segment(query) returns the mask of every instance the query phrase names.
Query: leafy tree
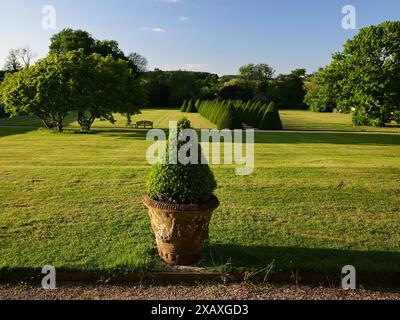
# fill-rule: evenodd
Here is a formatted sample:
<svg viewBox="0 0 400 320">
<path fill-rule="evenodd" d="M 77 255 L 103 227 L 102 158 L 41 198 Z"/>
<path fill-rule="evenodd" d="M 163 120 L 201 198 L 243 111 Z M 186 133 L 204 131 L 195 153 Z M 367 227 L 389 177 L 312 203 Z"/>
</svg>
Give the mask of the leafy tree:
<svg viewBox="0 0 400 320">
<path fill-rule="evenodd" d="M 347 41 L 342 52 L 334 54 L 331 65 L 317 74 L 312 91 L 307 94 L 306 100 L 310 105 L 312 110 L 320 111 L 324 107 L 330 110 L 333 106 L 339 110 L 348 111 L 353 107 L 360 111 L 354 113 L 354 123 L 359 124 L 381 126 L 385 125 L 394 119 L 394 115 L 400 108 L 400 52 L 399 46 L 400 32 L 400 21 L 386 22 L 379 25 L 364 28 L 352 39 Z"/>
<path fill-rule="evenodd" d="M 6 71 L 11 72 L 16 72 L 22 69 L 22 64 L 20 61 L 19 55 L 19 51 L 15 49 L 11 49 L 11 51 L 10 49 L 7 58 L 6 56 L 4 67 L 3 69 Z"/>
<path fill-rule="evenodd" d="M 117 60 L 111 56 L 102 57 L 98 54 L 88 55 L 81 49 L 77 51 L 71 51 L 64 54 L 51 54 L 30 67 L 13 74 L 7 74 L 1 86 L 1 95 L 0 99 L 6 106 L 6 111 L 12 115 L 27 114 L 33 114 L 39 117 L 47 128 L 55 128 L 59 131 L 63 131 L 63 119 L 72 111 L 76 111 L 78 115 L 78 121 L 84 130 L 89 130 L 92 123 L 96 118 L 105 119 L 114 122 L 113 113 L 117 112 L 128 115 L 135 114 L 145 101 L 145 96 L 138 81 L 133 78 L 127 62 L 121 59 Z"/>
<path fill-rule="evenodd" d="M 128 55 L 128 57 L 127 57 L 130 63 L 134 70 L 134 73 L 137 74 L 143 74 L 147 71 L 148 63 L 147 59 L 143 56 L 135 52 Z"/>
<path fill-rule="evenodd" d="M 91 53 L 97 53 L 104 57 L 106 57 L 110 55 L 115 59 L 120 59 L 129 60 L 125 55 L 123 51 L 119 48 L 119 44 L 117 41 L 113 40 L 95 40 Z"/>
<path fill-rule="evenodd" d="M 147 59 L 137 53 L 133 53 L 128 56 L 125 56 L 124 52 L 120 49 L 117 41 L 113 40 L 100 40 L 93 38 L 91 34 L 83 30 L 63 29 L 63 30 L 51 38 L 50 53 L 60 54 L 81 49 L 83 49 L 84 53 L 88 55 L 95 53 L 99 54 L 104 57 L 111 55 L 114 59 L 121 59 L 127 61 L 133 72 L 133 76 L 137 78 L 146 71 L 147 65 Z"/>
<path fill-rule="evenodd" d="M 212 99 L 216 96 L 217 90 L 218 76 L 213 74 L 202 72 L 178 71 L 164 71 L 157 69 L 154 71 L 146 72 L 143 77 L 145 81 L 151 105 L 158 106 L 181 106 L 184 100 Z"/>
<path fill-rule="evenodd" d="M 50 53 L 55 53 L 60 54 L 76 50 L 83 49 L 85 54 L 91 54 L 95 52 L 96 45 L 96 41 L 91 35 L 91 34 L 83 30 L 74 30 L 67 28 L 69 29 L 64 29 L 60 32 L 52 36 L 51 40 L 50 49 Z"/>
<path fill-rule="evenodd" d="M 241 77 L 246 81 L 251 82 L 249 81 L 254 81 L 267 82 L 272 79 L 275 72 L 275 70 L 266 64 L 249 64 L 244 66 L 243 66 L 239 69 Z"/>
<path fill-rule="evenodd" d="M 115 124 L 114 113 L 120 113 L 126 115 L 129 120 L 132 115 L 139 113 L 139 109 L 145 105 L 146 101 L 146 96 L 139 81 L 134 79 L 128 62 L 122 59 L 115 60 L 111 55 L 104 57 L 97 54 L 89 56 L 87 71 L 89 78 L 80 79 L 84 82 L 89 79 L 91 83 L 82 83 L 81 89 L 87 95 L 78 109 L 78 122 L 84 131 L 89 130 L 95 119 L 100 119 L 109 121 Z"/>
<path fill-rule="evenodd" d="M 304 80 L 306 76 L 306 69 L 297 69 L 286 75 L 279 75 L 274 81 L 270 82 L 270 94 L 269 98 L 275 101 L 279 108 L 300 109 L 304 109 L 308 107 L 304 103 L 305 95 Z"/>
<path fill-rule="evenodd" d="M 40 118 L 47 128 L 57 128 L 59 132 L 63 130 L 63 120 L 70 111 L 73 102 L 71 94 L 68 72 L 71 72 L 71 65 L 66 57 L 51 55 L 50 56 L 38 62 L 33 66 L 12 74 L 7 74 L 1 86 L 1 100 L 5 104 L 7 112 L 14 116 L 24 114 L 33 114 Z"/>
</svg>

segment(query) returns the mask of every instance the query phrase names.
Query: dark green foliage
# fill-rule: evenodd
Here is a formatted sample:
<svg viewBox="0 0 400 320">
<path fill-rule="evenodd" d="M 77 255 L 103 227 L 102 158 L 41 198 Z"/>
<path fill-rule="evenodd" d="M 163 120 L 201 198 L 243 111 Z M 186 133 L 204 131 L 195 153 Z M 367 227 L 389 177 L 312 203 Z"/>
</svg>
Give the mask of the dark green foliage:
<svg viewBox="0 0 400 320">
<path fill-rule="evenodd" d="M 8 117 L 8 113 L 7 115 L 5 111 L 5 106 L 0 103 L 0 118 L 4 118 Z"/>
<path fill-rule="evenodd" d="M 187 102 L 188 104 L 187 100 L 185 100 L 182 105 L 181 109 L 179 110 L 182 112 L 186 112 L 187 106 Z"/>
<path fill-rule="evenodd" d="M 217 125 L 219 130 L 228 129 L 234 130 L 235 129 L 242 129 L 242 127 L 241 123 L 233 106 L 232 103 L 228 102 L 228 103 L 223 111 L 223 112 L 218 120 Z"/>
<path fill-rule="evenodd" d="M 400 57 L 399 50 L 400 28 L 400 21 L 387 21 L 380 24 L 362 28 L 356 36 L 345 43 L 342 52 L 334 54 L 330 65 L 317 73 L 307 95 L 306 100 L 312 110 L 320 111 L 337 109 L 346 112 L 353 108 L 357 109 L 354 119 L 354 123 L 377 126 L 385 126 L 393 120 L 395 112 L 400 109 Z"/>
<path fill-rule="evenodd" d="M 371 120 L 368 115 L 366 111 L 363 107 L 359 107 L 353 114 L 352 121 L 353 119 L 353 124 L 357 126 L 370 126 L 371 124 Z"/>
<path fill-rule="evenodd" d="M 261 122 L 260 127 L 259 129 L 264 130 L 282 130 L 283 128 L 278 109 L 277 108 L 274 102 L 271 102 L 267 109 Z"/>
<path fill-rule="evenodd" d="M 249 116 L 248 124 L 254 127 L 257 127 L 259 122 L 258 119 L 258 115 L 260 111 L 261 107 L 261 103 L 259 102 L 257 102 L 251 112 Z"/>
<path fill-rule="evenodd" d="M 133 78 L 127 62 L 121 59 L 117 60 L 111 56 L 103 57 L 97 54 L 88 55 L 81 49 L 77 51 L 70 51 L 63 54 L 51 54 L 37 62 L 32 66 L 13 74 L 9 73 L 1 84 L 0 99 L 6 107 L 6 111 L 14 116 L 22 114 L 33 114 L 40 118 L 47 128 L 63 131 L 63 119 L 72 112 L 78 114 L 78 122 L 85 132 L 97 118 L 114 122 L 113 114 L 117 113 L 133 115 L 139 112 L 139 108 L 145 103 L 145 95 L 139 82 Z"/>
<path fill-rule="evenodd" d="M 167 107 L 176 106 L 181 106 L 184 100 L 195 99 L 199 99 L 204 100 L 209 99 L 213 99 L 216 95 L 218 88 L 218 75 L 204 72 L 178 71 L 164 71 L 157 69 L 154 71 L 145 72 L 144 76 L 151 106 Z"/>
<path fill-rule="evenodd" d="M 195 102 L 192 100 L 190 100 L 187 107 L 186 112 L 187 113 L 197 113 L 196 107 L 195 106 Z"/>
<path fill-rule="evenodd" d="M 268 108 L 268 106 L 266 103 L 259 108 L 259 112 L 258 112 L 255 120 L 255 124 L 254 127 L 259 128 L 261 126 L 264 115 L 266 112 Z"/>
<path fill-rule="evenodd" d="M 217 186 L 214 176 L 208 164 L 191 164 L 185 165 L 179 164 L 169 164 L 169 146 L 173 138 L 173 132 L 169 139 L 165 157 L 167 161 L 166 164 L 159 162 L 153 166 L 147 182 L 147 188 L 149 196 L 154 200 L 177 204 L 189 204 L 202 203 L 210 199 Z M 185 118 L 178 123 L 178 135 L 182 130 L 191 128 L 190 122 Z M 199 161 L 202 157 L 201 152 L 199 152 Z M 178 148 L 180 147 L 182 143 L 178 143 Z M 202 149 L 199 144 L 200 151 Z"/>
</svg>

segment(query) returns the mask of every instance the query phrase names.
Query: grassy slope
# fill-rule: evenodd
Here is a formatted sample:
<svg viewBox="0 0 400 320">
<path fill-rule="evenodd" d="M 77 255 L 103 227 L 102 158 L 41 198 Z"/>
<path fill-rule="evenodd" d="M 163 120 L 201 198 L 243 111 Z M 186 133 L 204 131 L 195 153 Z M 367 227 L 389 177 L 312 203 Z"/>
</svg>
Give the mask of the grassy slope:
<svg viewBox="0 0 400 320">
<path fill-rule="evenodd" d="M 313 133 L 258 133 L 256 137 L 256 170 L 250 177 L 235 177 L 233 167 L 213 166 L 219 185 L 217 194 L 223 204 L 214 216 L 211 227 L 211 241 L 205 251 L 211 266 L 223 265 L 229 262 L 236 267 L 261 268 L 275 260 L 276 270 L 288 271 L 292 270 L 339 273 L 344 264 L 354 264 L 360 272 L 400 272 L 400 221 L 398 217 L 400 209 L 399 177 L 400 173 L 400 135 Z M 25 129 L 0 129 L 0 269 L 39 268 L 48 263 L 60 268 L 78 270 L 153 270 L 162 268 L 155 254 L 154 242 L 145 208 L 140 202 L 145 190 L 145 181 L 150 168 L 145 161 L 145 152 L 149 144 L 145 140 L 143 131 L 121 132 L 104 132 L 92 135 L 55 134 Z M 191 115 L 195 127 L 207 127 L 207 122 L 198 115 Z M 163 128 L 170 117 L 178 119 L 179 113 L 174 113 L 164 116 L 158 124 Z M 144 118 L 149 119 L 163 116 L 166 112 L 148 111 Z"/>
</svg>

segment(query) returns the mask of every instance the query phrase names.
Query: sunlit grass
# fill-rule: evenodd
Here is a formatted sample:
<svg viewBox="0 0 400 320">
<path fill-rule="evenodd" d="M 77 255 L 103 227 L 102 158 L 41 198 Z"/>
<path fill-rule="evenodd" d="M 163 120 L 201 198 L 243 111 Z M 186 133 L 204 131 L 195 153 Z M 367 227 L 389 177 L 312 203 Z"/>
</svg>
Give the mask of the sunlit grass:
<svg viewBox="0 0 400 320">
<path fill-rule="evenodd" d="M 382 272 L 400 274 L 400 135 L 343 133 L 256 133 L 256 166 L 253 175 L 245 177 L 235 176 L 235 166 L 213 166 L 219 185 L 217 193 L 222 205 L 214 215 L 210 230 L 210 242 L 205 250 L 208 266 L 213 268 L 228 264 L 236 268 L 263 268 L 275 260 L 275 271 L 326 272 L 339 274 L 343 265 L 354 264 L 359 272 L 378 274 Z M 150 169 L 145 158 L 149 142 L 145 142 L 145 131 L 118 132 L 105 130 L 94 135 L 60 134 L 32 129 L 0 129 L 0 269 L 7 270 L 40 268 L 47 263 L 60 269 L 79 270 L 162 270 L 163 266 L 158 259 L 146 209 L 142 204 L 142 197 L 145 193 L 145 181 Z M 143 112 L 143 119 L 155 121 L 157 127 L 166 127 L 170 119 L 176 120 L 182 115 L 175 111 L 151 110 Z M 190 115 L 196 128 L 209 126 L 208 122 L 198 115 Z"/>
</svg>

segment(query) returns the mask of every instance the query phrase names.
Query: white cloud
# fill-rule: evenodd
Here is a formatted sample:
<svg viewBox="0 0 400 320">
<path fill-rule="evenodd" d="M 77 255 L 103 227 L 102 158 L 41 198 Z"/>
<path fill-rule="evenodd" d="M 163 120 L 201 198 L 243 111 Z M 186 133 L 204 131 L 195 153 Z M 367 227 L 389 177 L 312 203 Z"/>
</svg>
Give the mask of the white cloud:
<svg viewBox="0 0 400 320">
<path fill-rule="evenodd" d="M 191 71 L 206 71 L 204 70 L 210 67 L 210 65 L 208 64 L 185 64 L 183 67 L 184 70 Z"/>
<path fill-rule="evenodd" d="M 163 33 L 168 32 L 164 29 L 159 27 L 142 27 L 139 29 L 146 31 L 151 31 L 157 33 Z"/>
<path fill-rule="evenodd" d="M 172 4 L 176 4 L 182 1 L 183 0 L 159 0 L 162 2 Z"/>
<path fill-rule="evenodd" d="M 179 19 L 180 21 L 185 22 L 191 19 L 189 18 L 191 17 L 185 16 L 180 16 Z"/>
</svg>

